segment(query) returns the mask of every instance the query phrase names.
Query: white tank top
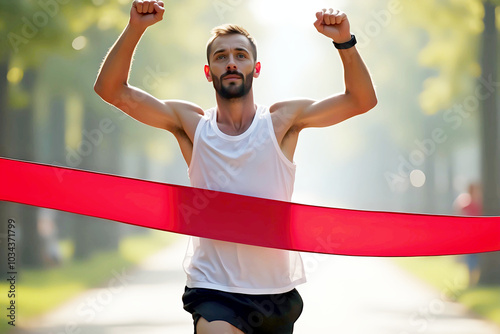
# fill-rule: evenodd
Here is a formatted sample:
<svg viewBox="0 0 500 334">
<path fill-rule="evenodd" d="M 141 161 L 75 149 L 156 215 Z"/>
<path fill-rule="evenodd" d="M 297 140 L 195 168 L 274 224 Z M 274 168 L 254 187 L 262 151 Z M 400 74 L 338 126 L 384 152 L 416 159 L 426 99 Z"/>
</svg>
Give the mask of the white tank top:
<svg viewBox="0 0 500 334">
<path fill-rule="evenodd" d="M 258 197 L 287 201 L 291 200 L 295 175 L 295 165 L 286 158 L 280 148 L 275 136 L 269 108 L 258 106 L 255 116 L 249 128 L 242 134 L 235 136 L 226 135 L 217 126 L 217 114 L 215 108 L 207 110 L 197 126 L 194 139 L 192 157 L 188 172 L 191 184 L 194 187 Z M 305 275 L 302 260 L 298 252 L 287 251 L 227 242 L 191 236 L 184 262 L 184 269 L 187 275 L 187 286 L 191 288 L 207 288 L 237 293 L 254 294 L 274 294 L 288 292 L 297 285 L 305 282 Z"/>
</svg>

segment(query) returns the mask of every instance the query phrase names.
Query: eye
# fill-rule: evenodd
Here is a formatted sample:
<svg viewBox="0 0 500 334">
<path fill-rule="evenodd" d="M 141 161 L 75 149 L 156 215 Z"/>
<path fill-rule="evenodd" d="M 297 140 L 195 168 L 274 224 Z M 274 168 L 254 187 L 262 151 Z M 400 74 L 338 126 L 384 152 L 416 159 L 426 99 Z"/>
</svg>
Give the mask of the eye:
<svg viewBox="0 0 500 334">
<path fill-rule="evenodd" d="M 238 54 L 238 58 L 242 59 L 246 58 L 246 55 L 244 54 Z"/>
<path fill-rule="evenodd" d="M 216 58 L 216 60 L 221 60 L 226 58 L 226 56 L 221 54 L 222 55 L 218 55 Z"/>
</svg>

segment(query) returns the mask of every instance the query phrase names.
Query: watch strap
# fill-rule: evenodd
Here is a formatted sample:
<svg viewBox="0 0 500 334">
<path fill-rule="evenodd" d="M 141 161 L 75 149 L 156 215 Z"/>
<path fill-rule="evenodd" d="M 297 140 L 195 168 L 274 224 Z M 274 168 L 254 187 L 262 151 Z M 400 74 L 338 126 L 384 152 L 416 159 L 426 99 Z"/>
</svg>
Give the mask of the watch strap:
<svg viewBox="0 0 500 334">
<path fill-rule="evenodd" d="M 351 34 L 351 38 L 349 41 L 342 43 L 335 43 L 337 42 L 333 41 L 334 46 L 338 49 L 348 49 L 356 45 L 357 41 L 354 35 Z"/>
</svg>

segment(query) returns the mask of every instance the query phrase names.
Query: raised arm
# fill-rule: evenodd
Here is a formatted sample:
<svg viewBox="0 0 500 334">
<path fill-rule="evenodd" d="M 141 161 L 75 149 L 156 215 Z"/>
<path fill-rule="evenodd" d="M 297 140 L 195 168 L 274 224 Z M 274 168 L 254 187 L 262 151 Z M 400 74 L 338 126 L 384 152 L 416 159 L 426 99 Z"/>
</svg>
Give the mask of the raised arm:
<svg viewBox="0 0 500 334">
<path fill-rule="evenodd" d="M 192 130 L 193 125 L 187 126 L 189 119 L 197 116 L 186 116 L 186 113 L 199 115 L 203 112 L 198 106 L 182 101 L 162 101 L 142 90 L 128 84 L 128 79 L 134 52 L 142 36 L 148 27 L 162 20 L 165 9 L 162 1 L 147 0 L 143 1 L 135 0 L 132 5 L 129 23 L 106 56 L 94 85 L 94 90 L 104 100 L 120 109 L 140 122 L 176 133 L 185 131 L 190 135 L 192 131 L 186 130 L 186 126 Z"/>
<path fill-rule="evenodd" d="M 362 114 L 374 107 L 377 103 L 376 94 L 368 70 L 355 46 L 345 49 L 338 49 L 344 70 L 345 92 L 317 101 L 311 100 L 300 100 L 285 102 L 276 105 L 274 109 L 280 109 L 287 113 L 293 113 L 290 128 L 301 129 L 309 127 L 323 127 L 336 124 L 356 115 Z M 351 40 L 350 26 L 346 14 L 337 10 L 324 10 L 316 13 L 316 20 L 314 24 L 318 32 L 330 38 L 337 43 L 344 43 Z"/>
</svg>

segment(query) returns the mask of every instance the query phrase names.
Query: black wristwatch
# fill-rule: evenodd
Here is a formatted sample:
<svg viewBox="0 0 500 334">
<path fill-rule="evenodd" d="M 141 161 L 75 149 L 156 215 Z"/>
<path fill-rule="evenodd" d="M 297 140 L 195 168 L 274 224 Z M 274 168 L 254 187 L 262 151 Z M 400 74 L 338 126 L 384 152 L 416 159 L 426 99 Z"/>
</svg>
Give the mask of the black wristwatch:
<svg viewBox="0 0 500 334">
<path fill-rule="evenodd" d="M 357 42 L 355 36 L 351 34 L 351 38 L 348 42 L 340 43 L 335 43 L 337 42 L 333 41 L 334 46 L 338 49 L 348 49 L 354 46 Z"/>
</svg>

